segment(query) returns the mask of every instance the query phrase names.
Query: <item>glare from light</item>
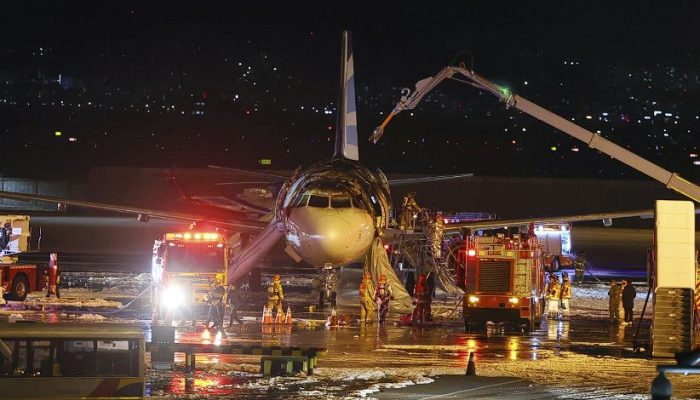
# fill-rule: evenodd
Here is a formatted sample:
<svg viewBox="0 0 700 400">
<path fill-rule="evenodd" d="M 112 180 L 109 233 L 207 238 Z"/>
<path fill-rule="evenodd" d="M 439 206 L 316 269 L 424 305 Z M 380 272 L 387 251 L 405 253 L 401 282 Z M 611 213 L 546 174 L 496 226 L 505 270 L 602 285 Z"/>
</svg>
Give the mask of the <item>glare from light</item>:
<svg viewBox="0 0 700 400">
<path fill-rule="evenodd" d="M 179 286 L 175 285 L 171 285 L 166 288 L 163 293 L 161 299 L 162 304 L 163 304 L 170 309 L 173 310 L 183 305 L 183 299 L 185 298 L 183 289 Z"/>
</svg>

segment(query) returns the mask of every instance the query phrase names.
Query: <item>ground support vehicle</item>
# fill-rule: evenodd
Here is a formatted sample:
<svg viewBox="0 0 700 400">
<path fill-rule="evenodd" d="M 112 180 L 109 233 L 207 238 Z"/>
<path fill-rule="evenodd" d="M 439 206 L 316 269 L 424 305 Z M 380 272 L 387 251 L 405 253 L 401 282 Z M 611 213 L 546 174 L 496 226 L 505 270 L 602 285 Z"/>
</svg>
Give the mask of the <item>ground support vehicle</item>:
<svg viewBox="0 0 700 400">
<path fill-rule="evenodd" d="M 532 329 L 544 313 L 545 297 L 545 274 L 542 254 L 537 237 L 531 237 L 523 241 L 517 233 L 507 238 L 503 233 L 492 236 L 472 236 L 467 238 L 465 249 L 459 251 L 456 273 L 458 284 L 464 291 L 463 314 L 466 328 L 473 324 L 482 328 L 487 321 L 521 323 Z"/>
<path fill-rule="evenodd" d="M 0 264 L 0 284 L 3 290 L 3 296 L 9 300 L 24 301 L 30 292 L 39 291 L 46 289 L 48 281 L 47 267 L 34 264 L 3 264 Z"/>
<path fill-rule="evenodd" d="M 163 319 L 166 325 L 171 324 L 173 318 L 178 316 L 183 320 L 196 320 L 198 315 L 204 315 L 204 310 L 200 306 L 207 302 L 207 295 L 215 285 L 228 285 L 228 265 L 241 246 L 240 233 L 228 237 L 222 232 L 203 232 L 187 231 L 166 233 L 161 239 L 155 240 L 153 248 L 152 269 L 152 292 L 153 322 Z"/>
<path fill-rule="evenodd" d="M 557 272 L 562 268 L 574 268 L 575 255 L 571 253 L 571 228 L 570 224 L 538 224 L 534 230 L 539 240 L 543 254 L 545 267 L 547 271 Z"/>
<path fill-rule="evenodd" d="M 2 398 L 15 399 L 61 399 L 106 398 L 112 399 L 127 398 L 143 398 L 145 394 L 145 352 L 144 333 L 139 327 L 114 324 L 19 323 L 4 325 L 0 331 L 0 391 Z"/>
<path fill-rule="evenodd" d="M 42 291 L 47 288 L 50 278 L 55 281 L 58 274 L 58 266 L 55 253 L 51 255 L 53 261 L 47 260 L 47 264 L 41 264 L 18 262 L 19 254 L 29 251 L 30 227 L 30 216 L 24 215 L 0 215 L 0 222 L 0 269 L 0 284 L 4 297 L 9 300 L 24 301 L 28 294 L 35 291 Z"/>
</svg>

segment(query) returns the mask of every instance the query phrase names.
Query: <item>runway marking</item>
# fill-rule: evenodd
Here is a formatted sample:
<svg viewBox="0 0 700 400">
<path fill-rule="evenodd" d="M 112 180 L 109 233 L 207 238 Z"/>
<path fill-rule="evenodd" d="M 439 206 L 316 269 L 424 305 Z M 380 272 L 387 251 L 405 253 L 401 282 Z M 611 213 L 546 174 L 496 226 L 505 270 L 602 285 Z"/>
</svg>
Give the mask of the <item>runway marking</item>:
<svg viewBox="0 0 700 400">
<path fill-rule="evenodd" d="M 510 384 L 526 380 L 521 378 L 514 380 L 490 385 L 473 388 L 461 390 L 453 392 L 437 395 L 427 397 L 423 397 L 423 399 L 435 399 L 467 392 L 490 388 Z"/>
</svg>

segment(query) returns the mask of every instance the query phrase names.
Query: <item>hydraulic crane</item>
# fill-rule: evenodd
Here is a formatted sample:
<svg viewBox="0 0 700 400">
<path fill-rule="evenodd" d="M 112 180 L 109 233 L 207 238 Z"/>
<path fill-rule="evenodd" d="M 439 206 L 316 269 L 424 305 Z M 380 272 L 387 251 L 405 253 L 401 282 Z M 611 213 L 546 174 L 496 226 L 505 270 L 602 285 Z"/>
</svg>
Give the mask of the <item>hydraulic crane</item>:
<svg viewBox="0 0 700 400">
<path fill-rule="evenodd" d="M 513 107 L 542 121 L 585 143 L 590 147 L 598 150 L 616 159 L 664 184 L 668 188 L 673 190 L 695 201 L 700 203 L 700 187 L 682 178 L 676 173 L 668 171 L 606 139 L 599 134 L 591 132 L 515 94 L 508 90 L 497 85 L 472 71 L 468 70 L 463 64 L 459 66 L 446 66 L 437 75 L 418 81 L 413 92 L 406 88 L 402 90 L 402 97 L 381 125 L 375 129 L 369 140 L 376 144 L 383 134 L 386 126 L 393 117 L 402 111 L 414 109 L 422 99 L 426 95 L 440 83 L 446 79 L 451 79 L 468 84 L 480 90 L 484 90 L 493 94 L 508 107 Z M 455 77 L 461 75 L 464 79 Z"/>
</svg>

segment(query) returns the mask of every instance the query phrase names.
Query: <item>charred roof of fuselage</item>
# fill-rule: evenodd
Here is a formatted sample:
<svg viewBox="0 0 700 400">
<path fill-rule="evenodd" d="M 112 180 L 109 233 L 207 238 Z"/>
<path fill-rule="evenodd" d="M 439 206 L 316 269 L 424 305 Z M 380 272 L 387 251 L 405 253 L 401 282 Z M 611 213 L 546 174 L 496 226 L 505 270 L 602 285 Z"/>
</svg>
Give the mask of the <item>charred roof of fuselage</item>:
<svg viewBox="0 0 700 400">
<path fill-rule="evenodd" d="M 331 196 L 346 193 L 350 195 L 355 205 L 365 209 L 371 214 L 376 216 L 380 215 L 387 218 L 390 210 L 390 197 L 387 179 L 381 171 L 374 173 L 357 161 L 346 159 L 322 160 L 312 165 L 299 173 L 293 180 L 285 197 L 284 203 L 285 207 L 293 206 L 298 203 L 302 195 L 310 193 L 323 193 Z"/>
</svg>

